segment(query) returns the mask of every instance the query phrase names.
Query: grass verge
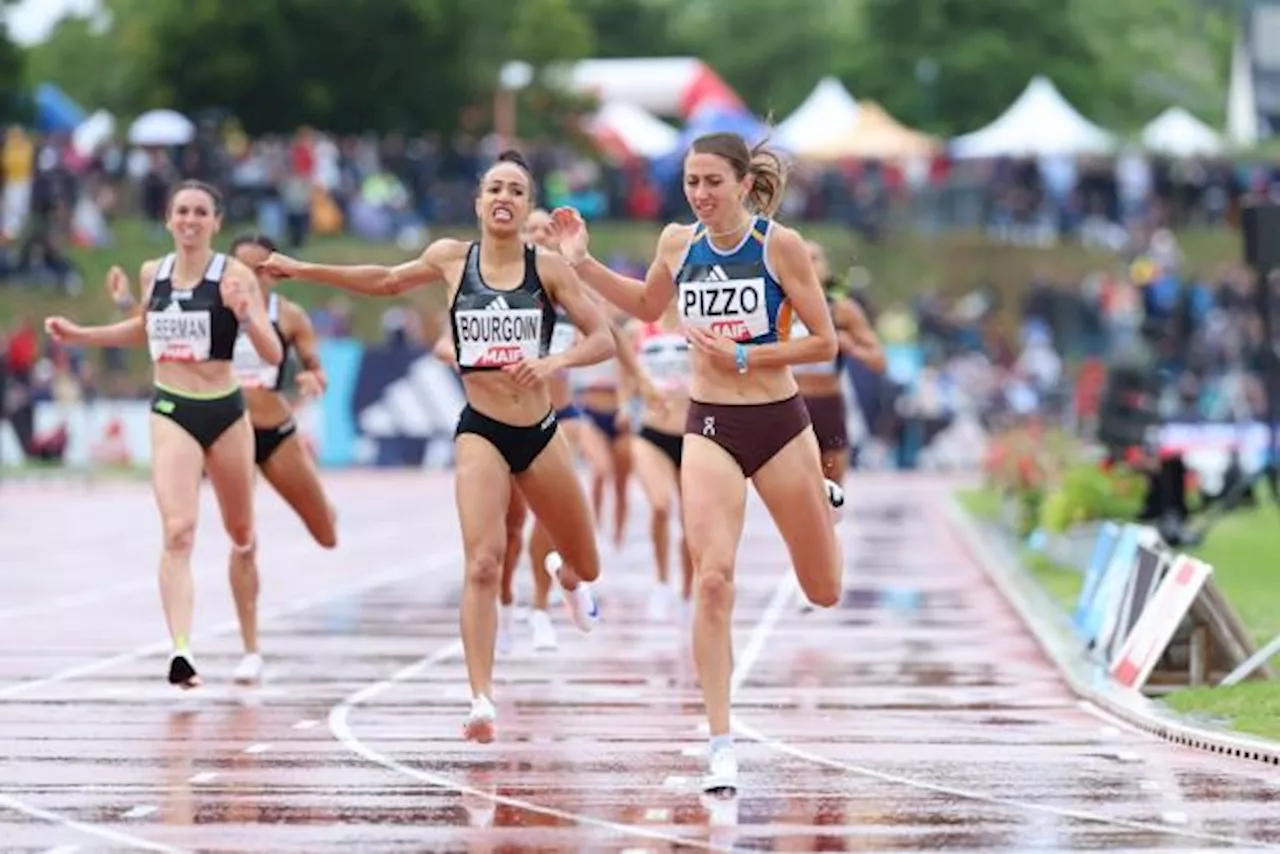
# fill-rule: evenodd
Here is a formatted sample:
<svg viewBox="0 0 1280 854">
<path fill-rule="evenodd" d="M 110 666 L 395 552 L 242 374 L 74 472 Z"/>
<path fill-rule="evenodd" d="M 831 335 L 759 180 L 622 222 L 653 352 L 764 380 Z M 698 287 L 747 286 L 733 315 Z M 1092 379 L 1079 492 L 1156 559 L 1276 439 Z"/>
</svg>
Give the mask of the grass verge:
<svg viewBox="0 0 1280 854">
<path fill-rule="evenodd" d="M 1213 566 L 1215 581 L 1260 647 L 1280 633 L 1280 523 L 1280 509 L 1268 501 L 1257 507 L 1238 510 L 1222 519 L 1193 554 Z M 1161 698 L 1171 709 L 1196 719 L 1216 721 L 1244 733 L 1280 741 L 1280 679 L 1232 686 L 1186 689 Z M 1061 566 L 1026 548 L 1021 550 L 1023 565 L 1065 611 L 1073 610 L 1083 582 L 1083 574 L 1071 568 Z M 957 500 L 968 513 L 981 522 L 999 521 L 1001 498 L 993 489 L 976 489 L 957 492 Z M 1280 667 L 1280 655 L 1270 660 L 1273 668 Z"/>
</svg>

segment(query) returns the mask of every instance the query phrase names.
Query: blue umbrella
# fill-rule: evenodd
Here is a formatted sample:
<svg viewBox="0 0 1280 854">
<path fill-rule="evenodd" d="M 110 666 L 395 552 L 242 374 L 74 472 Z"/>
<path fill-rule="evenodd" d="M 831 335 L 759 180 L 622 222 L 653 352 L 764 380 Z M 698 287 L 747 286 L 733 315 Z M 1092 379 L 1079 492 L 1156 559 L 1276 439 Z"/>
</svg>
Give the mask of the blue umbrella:
<svg viewBox="0 0 1280 854">
<path fill-rule="evenodd" d="M 56 85 L 49 83 L 42 83 L 37 86 L 35 95 L 36 129 L 43 133 L 53 133 L 73 130 L 86 119 L 86 112 Z"/>
</svg>

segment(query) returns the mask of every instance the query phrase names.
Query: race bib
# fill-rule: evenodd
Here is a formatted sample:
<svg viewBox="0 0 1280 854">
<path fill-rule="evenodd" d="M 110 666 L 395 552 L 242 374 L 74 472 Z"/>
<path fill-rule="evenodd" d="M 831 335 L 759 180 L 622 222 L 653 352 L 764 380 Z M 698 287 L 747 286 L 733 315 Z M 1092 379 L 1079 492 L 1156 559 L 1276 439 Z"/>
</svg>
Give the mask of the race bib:
<svg viewBox="0 0 1280 854">
<path fill-rule="evenodd" d="M 549 353 L 553 355 L 559 355 L 570 349 L 576 341 L 577 330 L 571 323 L 565 320 L 558 320 L 553 330 Z"/>
<path fill-rule="evenodd" d="M 481 309 L 460 311 L 455 314 L 455 339 L 458 349 L 458 364 L 466 368 L 499 367 L 541 357 L 541 335 L 542 313 L 540 309 L 507 309 L 499 310 Z"/>
<path fill-rule="evenodd" d="M 709 331 L 715 335 L 738 341 L 745 341 L 767 334 L 770 329 L 766 299 L 764 278 L 718 281 L 696 281 L 682 282 L 679 287 L 679 300 L 681 315 L 687 325 Z"/>
<path fill-rule="evenodd" d="M 656 385 L 668 389 L 680 388 L 687 384 L 691 368 L 687 340 L 673 337 L 669 338 L 657 339 L 642 345 L 639 355 L 639 360 L 645 372 Z"/>
<path fill-rule="evenodd" d="M 572 369 L 569 374 L 574 390 L 589 390 L 610 389 L 616 387 L 618 383 L 618 362 L 612 358 L 603 362 Z"/>
<path fill-rule="evenodd" d="M 265 362 L 258 353 L 249 336 L 243 332 L 237 336 L 233 351 L 233 368 L 243 388 L 254 389 L 276 389 L 280 374 L 280 366 Z"/>
<path fill-rule="evenodd" d="M 816 375 L 833 375 L 836 371 L 836 365 L 834 360 L 814 363 L 795 364 L 791 366 L 793 374 Z M 810 336 L 810 332 L 805 324 L 796 315 L 791 323 L 790 340 L 799 340 Z"/>
<path fill-rule="evenodd" d="M 153 362 L 201 362 L 210 360 L 212 340 L 210 311 L 163 311 L 146 313 L 146 330 L 150 355 Z"/>
</svg>

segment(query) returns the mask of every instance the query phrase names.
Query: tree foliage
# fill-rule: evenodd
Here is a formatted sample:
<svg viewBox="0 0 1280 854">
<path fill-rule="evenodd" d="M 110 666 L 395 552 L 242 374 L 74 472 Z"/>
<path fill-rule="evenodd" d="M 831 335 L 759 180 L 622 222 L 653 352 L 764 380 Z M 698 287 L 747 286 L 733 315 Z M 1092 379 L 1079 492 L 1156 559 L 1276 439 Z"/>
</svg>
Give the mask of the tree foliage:
<svg viewBox="0 0 1280 854">
<path fill-rule="evenodd" d="M 511 3 L 481 3 L 476 0 L 187 0 L 104 0 L 111 26 L 102 32 L 86 21 L 63 21 L 47 42 L 29 51 L 27 82 L 55 81 L 82 104 L 128 114 L 161 104 L 190 112 L 216 108 L 237 114 L 250 132 L 288 129 L 304 123 L 340 130 L 450 130 L 471 105 L 485 113 L 502 63 L 516 58 L 536 65 L 586 57 L 698 55 L 715 68 L 757 113 L 785 117 L 824 74 L 837 74 L 858 98 L 874 98 L 902 120 L 946 135 L 971 130 L 995 118 L 1036 74 L 1047 74 L 1085 114 L 1111 127 L 1134 128 L 1171 103 L 1184 103 L 1210 120 L 1218 117 L 1226 80 L 1233 7 L 1186 0 L 601 0 L 521 0 Z M 0 39 L 0 81 L 15 79 L 17 54 Z M 523 101 L 545 103 L 549 93 L 530 92 Z"/>
<path fill-rule="evenodd" d="M 25 59 L 24 52 L 10 39 L 8 27 L 0 17 L 0 122 L 7 123 L 23 118 L 28 105 L 24 103 L 22 82 Z M 0 13 L 4 7 L 11 4 L 12 0 L 0 0 Z"/>
</svg>

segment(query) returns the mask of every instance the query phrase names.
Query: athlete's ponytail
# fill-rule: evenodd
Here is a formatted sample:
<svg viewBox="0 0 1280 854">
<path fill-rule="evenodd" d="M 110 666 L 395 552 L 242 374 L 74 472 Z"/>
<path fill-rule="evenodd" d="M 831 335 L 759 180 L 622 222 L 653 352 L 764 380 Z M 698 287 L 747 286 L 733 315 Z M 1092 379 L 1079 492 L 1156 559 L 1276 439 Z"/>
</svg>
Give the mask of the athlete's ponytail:
<svg viewBox="0 0 1280 854">
<path fill-rule="evenodd" d="M 771 217 L 777 212 L 783 200 L 786 186 L 786 170 L 785 163 L 777 152 L 767 146 L 766 142 L 762 142 L 751 149 L 748 172 L 752 179 L 748 197 L 751 204 L 760 215 Z"/>
<path fill-rule="evenodd" d="M 728 161 L 738 179 L 751 178 L 747 199 L 749 205 L 756 213 L 766 216 L 773 216 L 781 205 L 786 187 L 786 167 L 783 158 L 763 141 L 750 149 L 742 136 L 732 133 L 720 132 L 705 135 L 696 139 L 691 146 L 691 152 L 716 155 Z"/>
</svg>

